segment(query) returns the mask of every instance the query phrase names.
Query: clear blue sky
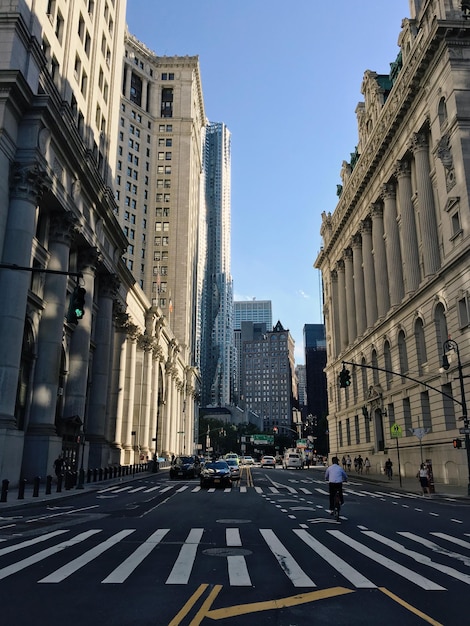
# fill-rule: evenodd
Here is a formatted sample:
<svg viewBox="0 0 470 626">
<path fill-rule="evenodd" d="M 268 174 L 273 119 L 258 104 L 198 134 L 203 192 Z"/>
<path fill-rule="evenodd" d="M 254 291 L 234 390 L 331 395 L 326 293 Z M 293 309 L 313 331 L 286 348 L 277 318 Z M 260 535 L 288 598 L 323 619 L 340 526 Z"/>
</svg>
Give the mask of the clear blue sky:
<svg viewBox="0 0 470 626">
<path fill-rule="evenodd" d="M 232 268 L 235 299 L 272 300 L 274 325 L 278 320 L 290 331 L 296 342 L 296 363 L 303 363 L 303 326 L 307 323 L 322 323 L 321 280 L 313 265 L 321 246 L 320 228 L 322 211 L 333 212 L 337 204 L 336 185 L 341 183 L 340 174 L 342 160 L 348 161 L 357 144 L 356 106 L 363 98 L 360 89 L 365 70 L 387 74 L 399 51 L 397 43 L 402 19 L 410 15 L 407 0 L 185 0 L 128 0 L 127 21 L 130 32 L 158 55 L 199 55 L 206 115 L 211 122 L 224 122 L 232 133 Z"/>
</svg>

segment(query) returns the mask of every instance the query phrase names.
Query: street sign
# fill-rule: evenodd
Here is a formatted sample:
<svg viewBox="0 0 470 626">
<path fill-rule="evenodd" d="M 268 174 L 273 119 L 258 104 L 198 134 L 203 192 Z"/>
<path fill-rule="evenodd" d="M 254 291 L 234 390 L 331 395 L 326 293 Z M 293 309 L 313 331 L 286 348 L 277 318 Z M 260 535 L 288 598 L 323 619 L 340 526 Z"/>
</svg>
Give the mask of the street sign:
<svg viewBox="0 0 470 626">
<path fill-rule="evenodd" d="M 415 435 L 420 441 L 429 431 L 429 429 L 427 428 L 423 428 L 419 427 L 421 428 L 416 428 L 410 429 L 413 435 Z"/>
<path fill-rule="evenodd" d="M 252 435 L 252 440 L 253 444 L 258 445 L 273 445 L 274 443 L 274 435 L 262 434 L 258 434 L 256 435 Z"/>
<path fill-rule="evenodd" d="M 470 434 L 470 428 L 461 427 L 463 428 L 459 428 L 459 433 L 462 434 Z"/>
<path fill-rule="evenodd" d="M 396 423 L 394 423 L 391 427 L 390 432 L 391 430 L 391 437 L 393 438 L 397 438 L 402 437 L 403 433 L 402 432 L 402 428 Z"/>
</svg>

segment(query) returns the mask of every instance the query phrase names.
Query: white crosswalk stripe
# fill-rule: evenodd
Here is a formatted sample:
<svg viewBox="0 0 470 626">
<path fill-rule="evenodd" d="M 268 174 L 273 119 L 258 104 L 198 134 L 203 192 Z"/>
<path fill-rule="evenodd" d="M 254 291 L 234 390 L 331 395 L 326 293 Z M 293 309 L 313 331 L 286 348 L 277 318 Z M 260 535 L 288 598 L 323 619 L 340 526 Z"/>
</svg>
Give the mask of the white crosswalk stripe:
<svg viewBox="0 0 470 626">
<path fill-rule="evenodd" d="M 234 587 L 257 587 L 260 583 L 259 563 L 261 559 L 273 577 L 276 571 L 295 588 L 316 588 L 318 583 L 311 574 L 321 571 L 323 580 L 327 571 L 336 585 L 339 577 L 357 589 L 373 589 L 384 585 L 383 571 L 389 586 L 391 572 L 426 591 L 441 591 L 457 584 L 470 585 L 470 542 L 463 538 L 467 534 L 431 532 L 423 535 L 405 531 L 381 534 L 367 529 L 355 528 L 352 536 L 344 530 L 316 527 L 315 536 L 307 525 L 281 531 L 265 528 L 256 530 L 263 539 L 261 543 L 253 540 L 252 529 L 248 537 L 247 550 L 243 550 L 245 527 L 226 527 L 218 536 L 219 544 L 217 556 L 224 565 L 213 570 L 218 582 Z M 149 536 L 129 542 L 124 540 L 137 532 L 136 528 L 126 528 L 107 536 L 103 535 L 103 529 L 93 528 L 62 541 L 61 536 L 72 531 L 63 529 L 50 532 L 32 539 L 17 540 L 0 548 L 0 580 L 19 573 L 23 576 L 31 576 L 39 583 L 59 584 L 95 561 L 107 562 L 100 558 L 106 552 L 123 555 L 119 564 L 113 561 L 113 569 L 100 575 L 102 584 L 125 584 L 140 567 L 153 567 L 155 547 L 164 545 L 168 570 L 163 577 L 166 585 L 185 585 L 198 576 L 196 564 L 207 544 L 204 527 L 188 529 L 183 545 L 179 529 L 160 528 L 153 531 Z M 364 558 L 371 560 L 379 567 L 365 573 Z M 217 538 L 210 530 L 210 545 L 216 545 Z M 22 553 L 27 555 L 11 564 L 11 559 Z M 250 567 L 255 561 L 258 566 L 250 572 Z M 397 554 L 397 558 L 390 558 L 391 550 Z M 93 574 L 86 579 L 93 582 Z M 428 578 L 426 569 L 433 574 Z M 7 564 L 2 567 L 3 558 Z"/>
</svg>

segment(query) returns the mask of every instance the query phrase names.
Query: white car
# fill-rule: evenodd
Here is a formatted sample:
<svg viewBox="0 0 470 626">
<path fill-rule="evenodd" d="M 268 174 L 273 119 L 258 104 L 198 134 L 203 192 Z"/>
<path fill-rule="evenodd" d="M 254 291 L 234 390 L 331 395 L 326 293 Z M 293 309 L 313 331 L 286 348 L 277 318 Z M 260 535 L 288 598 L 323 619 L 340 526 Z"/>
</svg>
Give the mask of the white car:
<svg viewBox="0 0 470 626">
<path fill-rule="evenodd" d="M 254 460 L 251 455 L 250 457 L 249 455 L 247 456 L 243 456 L 241 459 L 241 464 L 244 465 L 253 465 L 255 464 Z"/>
<path fill-rule="evenodd" d="M 270 467 L 275 468 L 276 464 L 276 461 L 274 457 L 269 455 L 264 455 L 261 460 L 261 467 Z"/>
<path fill-rule="evenodd" d="M 293 468 L 300 469 L 302 468 L 302 460 L 299 454 L 290 452 L 285 454 L 283 460 L 283 469 L 287 469 L 291 467 Z"/>
</svg>

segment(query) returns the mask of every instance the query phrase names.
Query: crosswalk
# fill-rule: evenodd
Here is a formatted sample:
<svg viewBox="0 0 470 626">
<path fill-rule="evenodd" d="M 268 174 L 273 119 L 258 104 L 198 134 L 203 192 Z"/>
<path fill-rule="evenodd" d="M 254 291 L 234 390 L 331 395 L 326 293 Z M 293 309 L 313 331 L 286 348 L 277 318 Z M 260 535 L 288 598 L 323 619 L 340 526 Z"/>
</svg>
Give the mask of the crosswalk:
<svg viewBox="0 0 470 626">
<path fill-rule="evenodd" d="M 98 490 L 96 494 L 98 498 L 107 498 L 129 494 L 162 494 L 174 490 L 178 493 L 218 493 L 222 492 L 227 493 L 234 492 L 247 494 L 251 491 L 261 494 L 277 494 L 284 493 L 306 495 L 313 495 L 318 494 L 324 496 L 329 493 L 324 481 L 305 481 L 310 487 L 305 487 L 298 484 L 296 486 L 286 485 L 251 486 L 234 484 L 230 487 L 220 488 L 213 487 L 208 489 L 203 489 L 197 484 L 191 482 L 179 484 L 173 482 L 169 484 L 163 483 L 152 486 L 143 486 L 135 487 L 131 485 L 125 486 L 112 486 Z M 412 499 L 421 500 L 419 495 L 411 493 L 368 491 L 361 489 L 345 488 L 343 493 L 360 498 L 367 498 L 384 500 L 389 499 L 397 500 L 404 499 Z M 323 486 L 315 486 L 315 482 Z"/>
<path fill-rule="evenodd" d="M 237 587 L 253 587 L 265 583 L 265 572 L 269 571 L 270 578 L 278 576 L 294 588 L 308 589 L 325 585 L 325 574 L 336 585 L 340 577 L 344 583 L 358 589 L 373 589 L 390 583 L 391 574 L 425 591 L 443 591 L 461 584 L 463 592 L 470 584 L 470 534 L 434 532 L 419 534 L 407 531 L 399 531 L 383 534 L 367 529 L 347 533 L 339 528 L 327 528 L 321 533 L 304 528 L 294 528 L 278 531 L 270 528 L 248 529 L 234 526 L 208 530 L 198 527 L 184 531 L 168 528 L 158 528 L 148 536 L 141 536 L 137 528 L 125 528 L 113 533 L 100 528 L 94 528 L 81 532 L 71 529 L 54 530 L 31 539 L 17 540 L 0 548 L 0 581 L 10 577 L 28 575 L 36 584 L 59 584 L 75 577 L 81 569 L 87 571 L 86 580 L 92 584 L 124 584 L 140 571 L 159 571 L 162 584 L 170 586 L 206 582 Z M 211 551 L 217 551 L 218 565 L 210 570 L 214 580 L 204 580 L 205 569 L 199 570 L 198 563 L 206 561 Z M 110 563 L 110 571 L 103 572 L 103 564 Z M 106 553 L 110 554 L 109 559 L 100 558 Z M 91 567 L 99 561 L 99 568 Z"/>
</svg>

